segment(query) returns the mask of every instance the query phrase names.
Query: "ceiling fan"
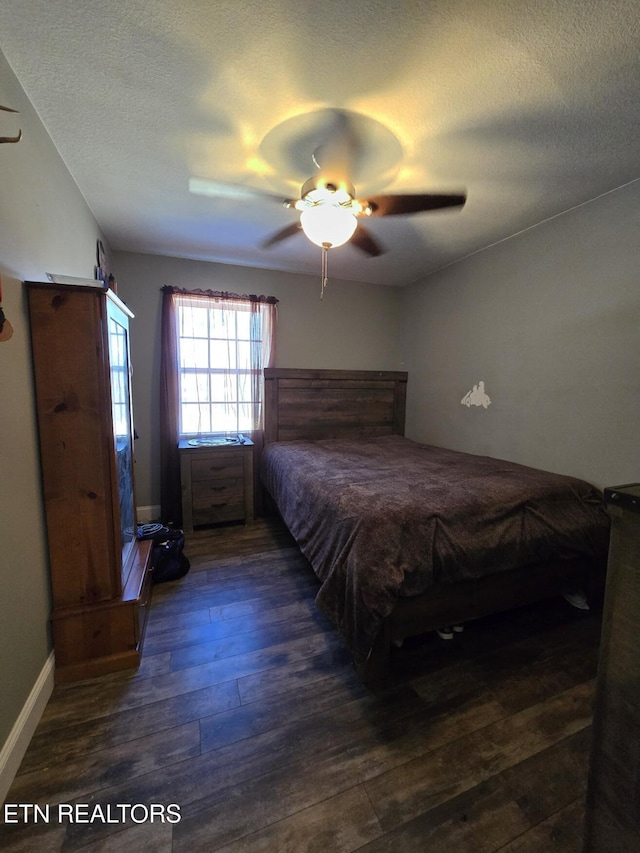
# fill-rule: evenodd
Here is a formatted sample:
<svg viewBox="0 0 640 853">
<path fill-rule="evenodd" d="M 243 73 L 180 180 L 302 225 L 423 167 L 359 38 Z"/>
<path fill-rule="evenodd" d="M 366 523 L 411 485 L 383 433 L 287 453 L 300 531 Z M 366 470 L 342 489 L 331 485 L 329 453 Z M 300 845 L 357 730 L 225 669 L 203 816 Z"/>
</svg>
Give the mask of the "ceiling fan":
<svg viewBox="0 0 640 853">
<path fill-rule="evenodd" d="M 384 247 L 361 222 L 362 218 L 414 214 L 438 209 L 459 208 L 465 205 L 466 195 L 430 193 L 374 195 L 359 199 L 351 180 L 358 158 L 364 147 L 357 114 L 346 111 L 331 110 L 331 128 L 325 129 L 323 139 L 313 152 L 311 159 L 318 173 L 302 183 L 299 198 L 284 198 L 240 185 L 226 184 L 201 178 L 190 178 L 189 191 L 199 194 L 240 199 L 264 198 L 276 201 L 300 213 L 298 220 L 271 235 L 261 244 L 262 248 L 269 248 L 301 232 L 323 249 L 323 288 L 326 283 L 326 251 L 349 242 L 368 256 L 375 257 L 384 253 Z"/>
<path fill-rule="evenodd" d="M 299 199 L 286 199 L 239 185 L 225 184 L 200 178 L 191 178 L 189 182 L 190 191 L 197 194 L 242 198 L 268 198 L 300 212 L 299 220 L 274 233 L 261 244 L 263 248 L 269 248 L 301 231 L 314 243 L 323 248 L 335 248 L 349 241 L 368 255 L 375 257 L 384 253 L 382 246 L 357 219 L 363 217 L 413 214 L 437 209 L 460 208 L 465 204 L 466 198 L 465 194 L 391 194 L 371 196 L 366 199 L 358 199 L 353 185 L 343 180 L 336 181 L 319 176 L 309 178 L 302 186 Z"/>
</svg>

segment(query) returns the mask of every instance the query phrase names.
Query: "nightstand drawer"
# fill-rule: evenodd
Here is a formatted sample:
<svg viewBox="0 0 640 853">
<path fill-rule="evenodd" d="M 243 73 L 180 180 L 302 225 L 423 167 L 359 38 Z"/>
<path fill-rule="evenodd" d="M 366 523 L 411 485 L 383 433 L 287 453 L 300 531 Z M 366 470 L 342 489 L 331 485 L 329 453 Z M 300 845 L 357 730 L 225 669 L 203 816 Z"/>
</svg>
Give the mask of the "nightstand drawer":
<svg viewBox="0 0 640 853">
<path fill-rule="evenodd" d="M 213 479 L 234 477 L 242 478 L 244 474 L 244 456 L 240 453 L 221 452 L 218 454 L 212 454 L 206 458 L 202 459 L 192 459 L 191 464 L 191 475 L 192 481 L 208 480 Z"/>
<path fill-rule="evenodd" d="M 242 507 L 244 496 L 244 478 L 236 477 L 195 481 L 192 485 L 192 502 L 194 512 L 219 503 L 228 502 L 233 502 Z"/>
<path fill-rule="evenodd" d="M 199 508 L 193 507 L 193 525 L 219 523 L 242 520 L 245 514 L 244 505 L 242 500 L 234 502 L 226 502 L 220 499 L 213 499 L 210 505 Z"/>
</svg>

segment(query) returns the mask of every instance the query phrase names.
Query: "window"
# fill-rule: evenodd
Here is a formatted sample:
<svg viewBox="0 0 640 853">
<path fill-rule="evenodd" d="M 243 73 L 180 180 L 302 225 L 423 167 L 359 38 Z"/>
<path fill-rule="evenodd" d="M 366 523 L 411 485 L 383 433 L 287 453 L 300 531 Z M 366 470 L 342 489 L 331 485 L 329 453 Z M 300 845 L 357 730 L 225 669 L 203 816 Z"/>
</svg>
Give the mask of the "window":
<svg viewBox="0 0 640 853">
<path fill-rule="evenodd" d="M 171 286 L 163 286 L 160 391 L 161 499 L 163 520 L 175 520 L 181 517 L 180 497 L 181 493 L 178 441 L 202 436 L 246 433 L 253 441 L 257 453 L 262 444 L 263 368 L 273 366 L 277 299 L 267 296 L 246 296 L 210 291 L 189 291 Z"/>
<path fill-rule="evenodd" d="M 203 434 L 250 432 L 257 427 L 260 403 L 253 395 L 256 374 L 261 374 L 262 328 L 262 313 L 252 311 L 250 303 L 227 304 L 211 300 L 194 302 L 190 297 L 177 297 L 177 330 L 180 404 L 179 431 L 181 437 L 191 437 Z"/>
<path fill-rule="evenodd" d="M 273 306 L 263 301 L 248 298 L 174 293 L 176 333 L 176 358 L 178 373 L 178 433 L 180 438 L 191 438 L 200 435 L 250 433 L 259 428 L 262 402 L 262 369 L 267 364 L 270 347 L 271 325 L 269 318 Z"/>
</svg>

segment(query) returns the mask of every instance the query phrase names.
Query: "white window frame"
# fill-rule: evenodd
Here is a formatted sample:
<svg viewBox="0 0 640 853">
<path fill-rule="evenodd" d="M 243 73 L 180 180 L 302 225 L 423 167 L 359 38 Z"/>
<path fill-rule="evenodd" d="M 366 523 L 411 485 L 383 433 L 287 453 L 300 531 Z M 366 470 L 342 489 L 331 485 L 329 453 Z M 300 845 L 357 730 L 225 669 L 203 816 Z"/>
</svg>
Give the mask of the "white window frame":
<svg viewBox="0 0 640 853">
<path fill-rule="evenodd" d="M 176 309 L 177 364 L 178 374 L 178 427 L 180 440 L 206 436 L 232 436 L 257 430 L 262 402 L 262 366 L 261 359 L 264 325 L 261 311 L 254 311 L 249 301 L 202 298 L 178 295 Z M 257 387 L 261 388 L 259 399 L 253 401 L 252 392 Z M 256 383 L 256 373 L 260 381 Z"/>
</svg>

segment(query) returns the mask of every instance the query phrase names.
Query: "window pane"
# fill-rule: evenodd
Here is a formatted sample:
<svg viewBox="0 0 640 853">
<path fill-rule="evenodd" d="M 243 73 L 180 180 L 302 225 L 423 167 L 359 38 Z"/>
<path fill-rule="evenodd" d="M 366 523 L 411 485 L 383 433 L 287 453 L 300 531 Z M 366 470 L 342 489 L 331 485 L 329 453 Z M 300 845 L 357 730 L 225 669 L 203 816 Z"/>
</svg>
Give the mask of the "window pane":
<svg viewBox="0 0 640 853">
<path fill-rule="evenodd" d="M 249 340 L 251 336 L 250 331 L 251 311 L 239 311 L 236 316 L 237 322 L 237 335 L 238 339 Z"/>
<path fill-rule="evenodd" d="M 205 339 L 191 339 L 187 338 L 179 340 L 179 356 L 180 360 L 179 364 L 180 368 L 195 367 L 207 368 L 209 366 L 208 355 L 208 341 Z"/>
<path fill-rule="evenodd" d="M 240 370 L 249 370 L 251 367 L 251 344 L 247 341 L 238 341 L 237 346 L 237 368 Z"/>
<path fill-rule="evenodd" d="M 181 373 L 181 398 L 182 402 L 209 402 L 209 377 L 208 373 Z"/>
<path fill-rule="evenodd" d="M 237 408 L 236 404 L 214 404 L 210 407 L 212 408 L 213 432 L 230 432 L 234 433 L 238 431 Z"/>
<path fill-rule="evenodd" d="M 194 337 L 207 338 L 209 334 L 208 329 L 208 309 L 190 305 L 179 307 L 178 319 L 179 317 L 179 337 Z"/>
<path fill-rule="evenodd" d="M 235 311 L 218 308 L 210 309 L 210 320 L 211 324 L 210 331 L 210 337 L 215 338 L 234 339 L 236 336 Z"/>
<path fill-rule="evenodd" d="M 125 342 L 126 340 L 124 332 L 120 326 L 112 320 L 110 324 L 109 334 L 110 362 L 113 367 L 123 367 L 125 364 Z"/>
<path fill-rule="evenodd" d="M 232 370 L 236 368 L 236 362 L 235 341 L 219 340 L 211 340 L 209 344 L 210 348 L 210 366 L 214 368 L 223 369 L 230 369 Z"/>
<path fill-rule="evenodd" d="M 239 402 L 251 402 L 251 397 L 253 388 L 252 377 L 250 373 L 239 373 L 237 376 L 237 398 Z"/>
<path fill-rule="evenodd" d="M 256 421 L 257 408 L 255 405 L 248 403 L 244 403 L 238 406 L 238 432 L 249 432 L 257 426 Z"/>
<path fill-rule="evenodd" d="M 210 415 L 210 408 L 208 404 L 194 404 L 188 403 L 182 405 L 182 420 L 181 433 L 186 434 L 210 433 L 212 431 Z"/>
<path fill-rule="evenodd" d="M 235 375 L 228 372 L 211 373 L 211 401 L 216 402 L 236 401 L 236 384 Z"/>
</svg>

